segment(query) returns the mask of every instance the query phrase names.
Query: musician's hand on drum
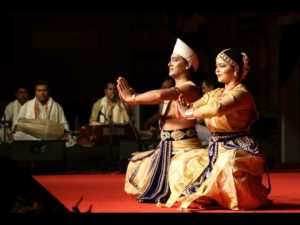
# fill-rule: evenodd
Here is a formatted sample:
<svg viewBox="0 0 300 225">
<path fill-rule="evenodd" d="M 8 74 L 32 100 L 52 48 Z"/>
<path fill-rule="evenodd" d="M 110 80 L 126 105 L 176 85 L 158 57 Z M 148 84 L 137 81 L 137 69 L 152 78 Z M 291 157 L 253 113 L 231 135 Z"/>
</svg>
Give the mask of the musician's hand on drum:
<svg viewBox="0 0 300 225">
<path fill-rule="evenodd" d="M 12 132 L 14 131 L 10 132 L 7 134 L 8 138 L 8 141 L 11 142 L 14 140 L 14 132 Z"/>
<path fill-rule="evenodd" d="M 63 138 L 62 139 L 66 142 L 68 142 L 70 140 L 69 137 L 68 133 L 66 132 L 65 131 Z"/>
<path fill-rule="evenodd" d="M 129 87 L 128 83 L 127 82 L 124 77 L 119 77 L 117 80 L 117 87 L 120 98 L 125 102 L 128 103 L 132 100 L 132 91 L 133 89 Z"/>
</svg>

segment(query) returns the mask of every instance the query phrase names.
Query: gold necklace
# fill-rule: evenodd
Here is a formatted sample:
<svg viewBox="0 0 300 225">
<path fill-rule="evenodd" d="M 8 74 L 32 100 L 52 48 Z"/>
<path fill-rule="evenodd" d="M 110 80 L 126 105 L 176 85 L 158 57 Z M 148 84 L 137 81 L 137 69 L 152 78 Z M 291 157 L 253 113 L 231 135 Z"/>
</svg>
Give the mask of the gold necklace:
<svg viewBox="0 0 300 225">
<path fill-rule="evenodd" d="M 241 83 L 238 83 L 240 82 L 236 83 L 230 88 L 226 91 L 226 94 L 225 91 L 226 90 L 224 87 L 224 91 L 223 89 L 222 93 L 219 94 L 218 97 L 223 97 L 230 91 L 238 85 Z"/>
</svg>

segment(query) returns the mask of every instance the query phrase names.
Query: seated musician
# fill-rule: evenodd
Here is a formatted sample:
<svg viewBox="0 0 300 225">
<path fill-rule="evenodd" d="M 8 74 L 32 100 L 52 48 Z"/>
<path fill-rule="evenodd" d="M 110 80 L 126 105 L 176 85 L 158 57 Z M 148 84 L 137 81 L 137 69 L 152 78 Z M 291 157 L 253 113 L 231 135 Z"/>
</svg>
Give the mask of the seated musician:
<svg viewBox="0 0 300 225">
<path fill-rule="evenodd" d="M 116 83 L 112 82 L 108 82 L 104 90 L 105 96 L 101 98 L 98 99 L 93 105 L 90 118 L 89 121 L 89 125 L 93 126 L 98 125 L 106 125 L 112 122 L 112 123 L 119 124 L 128 124 L 129 122 L 129 117 L 127 113 L 126 109 L 123 103 L 119 99 L 117 90 Z"/>
<path fill-rule="evenodd" d="M 15 132 L 13 136 L 14 140 L 37 140 L 44 139 L 48 140 L 50 139 L 62 139 L 66 141 L 66 146 L 68 147 L 76 143 L 75 142 L 72 137 L 63 131 L 69 131 L 69 125 L 64 113 L 64 111 L 60 104 L 53 100 L 49 95 L 49 89 L 47 81 L 42 80 L 35 83 L 35 97 L 31 100 L 27 101 L 21 108 L 17 120 L 13 125 Z M 52 125 L 50 129 L 54 129 L 48 132 L 51 137 L 44 136 L 42 137 L 49 125 L 48 122 L 46 125 L 45 121 L 50 121 Z"/>
<path fill-rule="evenodd" d="M 23 85 L 19 85 L 15 93 L 16 99 L 8 104 L 5 108 L 4 113 L 1 120 L 0 127 L 0 141 L 5 139 L 4 138 L 4 127 L 6 126 L 7 129 L 5 133 L 7 134 L 7 141 L 11 141 L 13 136 L 12 135 L 11 130 L 13 123 L 17 121 L 19 111 L 22 105 L 28 101 L 28 89 Z"/>
</svg>

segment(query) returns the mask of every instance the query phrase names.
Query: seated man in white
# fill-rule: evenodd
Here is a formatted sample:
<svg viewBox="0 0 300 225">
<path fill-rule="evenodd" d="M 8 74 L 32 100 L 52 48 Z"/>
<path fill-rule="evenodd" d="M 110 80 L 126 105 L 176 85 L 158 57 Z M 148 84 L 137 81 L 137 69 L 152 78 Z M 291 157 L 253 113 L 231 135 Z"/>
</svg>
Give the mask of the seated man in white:
<svg viewBox="0 0 300 225">
<path fill-rule="evenodd" d="M 13 125 L 15 130 L 14 140 L 41 140 L 40 135 L 33 136 L 32 133 L 44 132 L 43 127 L 45 121 L 51 121 L 51 124 L 58 124 L 62 129 L 56 129 L 56 127 L 53 127 L 54 130 L 49 132 L 55 133 L 58 130 L 57 135 L 63 130 L 62 137 L 58 136 L 57 137 L 67 141 L 67 147 L 73 145 L 74 140 L 68 135 L 66 131 L 69 131 L 69 125 L 66 119 L 63 109 L 60 104 L 53 100 L 49 95 L 49 89 L 47 81 L 43 81 L 36 82 L 35 89 L 35 98 L 25 103 L 21 108 L 19 113 L 17 122 Z M 29 121 L 29 128 L 33 128 L 34 132 L 27 132 L 17 127 L 25 120 Z M 32 122 L 31 127 L 30 126 L 30 121 Z"/>
<path fill-rule="evenodd" d="M 13 124 L 17 122 L 16 121 L 18 117 L 19 111 L 22 105 L 28 101 L 28 92 L 27 88 L 23 86 L 19 86 L 16 91 L 15 94 L 16 98 L 15 100 L 10 102 L 5 108 L 4 113 L 1 120 L 2 121 L 0 131 L 0 138 L 3 142 L 4 138 L 4 133 L 7 133 L 6 134 L 6 140 L 11 141 L 12 139 L 11 129 Z M 5 132 L 4 132 L 4 128 L 6 128 Z"/>
<path fill-rule="evenodd" d="M 127 111 L 124 105 L 120 100 L 118 96 L 116 84 L 113 82 L 108 82 L 105 89 L 104 90 L 105 96 L 101 98 L 98 99 L 93 105 L 91 115 L 89 121 L 89 125 L 103 125 L 111 123 L 120 124 L 128 124 L 129 122 L 129 117 L 127 113 Z"/>
</svg>

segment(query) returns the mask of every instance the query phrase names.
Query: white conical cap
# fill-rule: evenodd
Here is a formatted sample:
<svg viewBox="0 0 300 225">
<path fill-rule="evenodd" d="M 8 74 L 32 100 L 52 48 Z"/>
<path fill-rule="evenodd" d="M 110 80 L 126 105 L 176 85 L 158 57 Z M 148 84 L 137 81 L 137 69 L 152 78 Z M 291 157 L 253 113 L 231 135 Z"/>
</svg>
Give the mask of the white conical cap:
<svg viewBox="0 0 300 225">
<path fill-rule="evenodd" d="M 174 53 L 178 54 L 184 58 L 188 61 L 192 63 L 191 64 L 194 69 L 194 71 L 197 71 L 199 66 L 199 61 L 197 56 L 193 50 L 185 43 L 180 39 L 178 37 L 177 40 L 173 50 L 173 54 Z"/>
</svg>

